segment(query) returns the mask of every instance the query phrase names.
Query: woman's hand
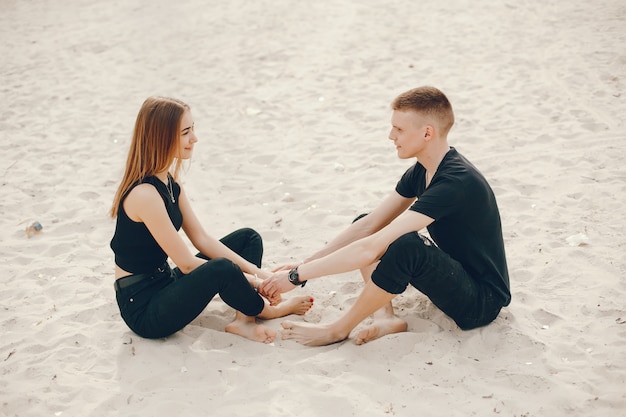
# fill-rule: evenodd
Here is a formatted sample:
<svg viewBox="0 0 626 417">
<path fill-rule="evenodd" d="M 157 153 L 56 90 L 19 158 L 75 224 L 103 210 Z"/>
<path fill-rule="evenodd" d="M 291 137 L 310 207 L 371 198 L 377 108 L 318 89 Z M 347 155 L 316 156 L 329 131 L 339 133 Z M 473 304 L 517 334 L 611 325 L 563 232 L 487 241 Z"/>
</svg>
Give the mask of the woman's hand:
<svg viewBox="0 0 626 417">
<path fill-rule="evenodd" d="M 282 271 L 289 271 L 292 269 L 296 268 L 304 263 L 305 262 L 297 262 L 299 263 L 288 264 L 279 266 L 272 270 L 274 273 Z"/>
<path fill-rule="evenodd" d="M 269 297 L 268 295 L 261 293 L 260 288 L 261 284 L 263 283 L 265 278 L 260 278 L 257 273 L 253 275 L 248 273 L 243 273 L 252 287 L 262 296 L 267 299 L 271 306 L 278 305 L 282 300 L 280 293 L 273 297 Z M 262 271 L 267 278 L 272 274 L 264 271 Z"/>
<path fill-rule="evenodd" d="M 282 297 L 279 293 L 276 297 L 272 298 L 269 298 L 263 295 L 263 294 L 259 294 L 262 296 L 267 299 L 270 304 L 270 306 L 275 306 L 281 303 L 282 301 Z"/>
<path fill-rule="evenodd" d="M 257 269 L 254 275 L 257 277 L 262 281 L 267 279 L 271 277 L 273 273 L 269 271 L 258 268 Z"/>
<path fill-rule="evenodd" d="M 251 286 L 257 291 L 258 291 L 260 286 L 263 281 L 263 279 L 259 278 L 257 274 L 252 274 L 244 272 L 244 275 L 248 281 Z"/>
</svg>

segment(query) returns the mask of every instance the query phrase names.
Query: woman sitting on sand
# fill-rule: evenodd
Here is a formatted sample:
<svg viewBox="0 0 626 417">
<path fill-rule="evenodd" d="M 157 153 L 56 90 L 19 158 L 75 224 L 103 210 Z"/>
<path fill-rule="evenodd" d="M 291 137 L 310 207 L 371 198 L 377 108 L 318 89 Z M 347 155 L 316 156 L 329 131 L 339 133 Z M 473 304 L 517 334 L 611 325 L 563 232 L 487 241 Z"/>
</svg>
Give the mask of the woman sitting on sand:
<svg viewBox="0 0 626 417">
<path fill-rule="evenodd" d="M 160 338 L 168 336 L 183 328 L 198 316 L 217 293 L 226 304 L 237 310 L 235 320 L 226 326 L 226 331 L 260 342 L 271 343 L 277 335 L 275 331 L 255 322 L 255 317 L 269 319 L 291 314 L 303 314 L 311 308 L 313 300 L 309 296 L 293 298 L 279 305 L 280 299 L 264 300 L 255 290 L 263 279 L 272 275 L 260 269 L 263 250 L 261 235 L 249 228 L 239 229 L 219 240 L 209 235 L 204 229 L 194 213 L 183 188 L 177 181 L 182 162 L 191 158 L 194 145 L 198 141 L 194 131 L 194 122 L 188 105 L 176 99 L 150 96 L 143 104 L 137 118 L 123 178 L 115 195 L 110 216 L 117 217 L 115 233 L 110 244 L 115 254 L 115 284 L 116 296 L 122 317 L 131 330 L 145 338 Z M 191 242 L 200 253 L 194 256 L 178 233 L 181 227 Z M 168 256 L 177 267 L 171 269 L 167 260 Z"/>
</svg>

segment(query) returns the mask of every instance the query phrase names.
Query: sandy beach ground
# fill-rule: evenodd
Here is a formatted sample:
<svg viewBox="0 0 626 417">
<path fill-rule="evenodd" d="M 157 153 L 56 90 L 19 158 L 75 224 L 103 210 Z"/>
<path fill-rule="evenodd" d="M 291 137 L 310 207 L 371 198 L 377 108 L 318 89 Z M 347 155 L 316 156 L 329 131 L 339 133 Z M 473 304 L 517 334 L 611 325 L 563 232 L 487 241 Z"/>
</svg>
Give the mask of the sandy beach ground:
<svg viewBox="0 0 626 417">
<path fill-rule="evenodd" d="M 626 414 L 626 168 L 626 5 L 620 0 L 579 1 L 535 0 L 493 2 L 431 1 L 202 1 L 1 0 L 0 5 L 0 256 L 3 266 L 0 290 L 0 416 L 449 416 L 617 416 Z M 491 182 L 501 209 L 514 300 L 491 326 L 464 333 L 413 288 L 395 299 L 397 314 L 408 322 L 410 330 L 357 347 L 353 340 L 314 349 L 279 339 L 272 345 L 260 345 L 222 331 L 235 313 L 217 298 L 191 325 L 165 340 L 144 340 L 131 333 L 120 318 L 113 291 L 113 255 L 108 246 L 115 225 L 107 213 L 124 164 L 134 120 L 142 101 L 150 95 L 176 96 L 191 104 L 200 141 L 183 182 L 208 230 L 217 237 L 243 226 L 255 227 L 264 237 L 266 269 L 305 257 L 321 246 L 358 214 L 373 209 L 413 161 L 398 160 L 388 138 L 391 99 L 420 84 L 442 88 L 454 106 L 457 120 L 449 142 L 473 161 Z M 316 323 L 334 321 L 352 304 L 362 285 L 358 273 L 324 278 L 286 295 L 311 294 L 317 301 L 308 315 L 289 318 Z M 28 239 L 24 228 L 38 220 L 43 230 Z M 281 319 L 266 323 L 279 330 Z"/>
</svg>

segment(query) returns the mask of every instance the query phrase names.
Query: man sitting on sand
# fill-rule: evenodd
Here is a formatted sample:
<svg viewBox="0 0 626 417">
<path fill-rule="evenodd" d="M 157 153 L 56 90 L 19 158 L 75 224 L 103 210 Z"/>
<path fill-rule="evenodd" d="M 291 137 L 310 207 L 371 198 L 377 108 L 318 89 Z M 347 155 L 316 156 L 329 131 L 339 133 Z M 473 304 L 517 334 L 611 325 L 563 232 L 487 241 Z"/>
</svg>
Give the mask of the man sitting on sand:
<svg viewBox="0 0 626 417">
<path fill-rule="evenodd" d="M 391 301 L 411 284 L 424 294 L 462 329 L 467 330 L 486 325 L 495 319 L 503 306 L 507 306 L 511 299 L 500 217 L 493 191 L 481 173 L 454 148 L 448 145 L 447 136 L 454 122 L 453 110 L 446 96 L 434 87 L 421 87 L 403 93 L 394 100 L 389 139 L 394 142 L 400 159 L 416 158 L 417 162 L 404 173 L 393 192 L 371 213 L 358 219 L 320 250 L 300 264 L 283 267 L 261 285 L 260 292 L 271 298 L 319 277 L 360 269 L 365 285 L 357 300 L 344 316 L 333 323 L 315 325 L 287 321 L 283 323 L 282 339 L 291 339 L 306 345 L 326 345 L 346 339 L 359 323 L 373 313 L 374 323 L 358 333 L 356 343 L 362 344 L 391 333 L 406 331 L 407 323 L 394 315 Z M 429 238 L 417 232 L 428 228 Z"/>
</svg>

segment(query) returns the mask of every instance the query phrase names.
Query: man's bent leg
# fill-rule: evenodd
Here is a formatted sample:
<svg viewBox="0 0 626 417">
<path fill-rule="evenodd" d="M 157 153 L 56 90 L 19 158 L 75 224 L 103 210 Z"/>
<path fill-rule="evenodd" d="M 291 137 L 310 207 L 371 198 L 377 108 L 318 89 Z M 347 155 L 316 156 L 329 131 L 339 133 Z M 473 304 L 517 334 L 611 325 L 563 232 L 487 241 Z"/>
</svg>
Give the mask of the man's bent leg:
<svg viewBox="0 0 626 417">
<path fill-rule="evenodd" d="M 403 332 L 407 330 L 407 323 L 396 316 L 391 301 L 373 313 L 373 323 L 358 333 L 355 344 L 360 345 L 376 339 L 388 334 Z M 372 273 L 378 265 L 378 261 L 360 270 L 365 283 L 371 283 L 371 277 Z"/>
<path fill-rule="evenodd" d="M 331 324 L 327 325 L 313 325 L 298 323 L 287 321 L 283 322 L 282 338 L 293 340 L 308 346 L 319 346 L 331 344 L 346 339 L 350 333 L 360 322 L 379 309 L 389 303 L 396 295 L 387 292 L 380 288 L 372 282 L 368 282 L 354 304 L 343 317 Z"/>
<path fill-rule="evenodd" d="M 490 291 L 482 286 L 465 271 L 462 265 L 437 247 L 429 239 L 416 233 L 410 233 L 402 236 L 390 245 L 387 251 L 381 259 L 380 265 L 373 273 L 372 280 L 384 290 L 394 293 L 399 293 L 404 291 L 409 283 L 427 296 L 441 310 L 450 317 L 464 330 L 488 323 L 496 317 L 500 307 L 490 295 Z"/>
</svg>

